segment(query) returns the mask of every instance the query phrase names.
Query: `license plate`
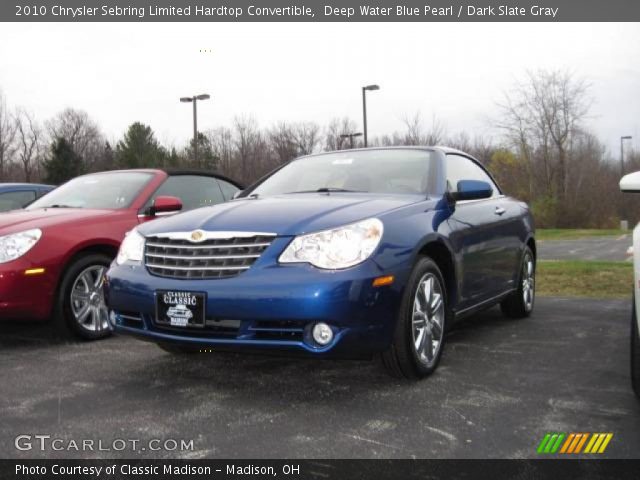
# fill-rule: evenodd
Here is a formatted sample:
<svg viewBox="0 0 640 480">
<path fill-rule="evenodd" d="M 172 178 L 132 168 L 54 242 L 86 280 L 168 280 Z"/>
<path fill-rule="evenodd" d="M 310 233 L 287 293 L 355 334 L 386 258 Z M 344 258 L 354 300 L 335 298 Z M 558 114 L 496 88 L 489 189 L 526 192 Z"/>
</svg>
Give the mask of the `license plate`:
<svg viewBox="0 0 640 480">
<path fill-rule="evenodd" d="M 156 291 L 156 323 L 174 327 L 203 327 L 205 323 L 205 293 L 200 293 L 177 291 Z"/>
</svg>

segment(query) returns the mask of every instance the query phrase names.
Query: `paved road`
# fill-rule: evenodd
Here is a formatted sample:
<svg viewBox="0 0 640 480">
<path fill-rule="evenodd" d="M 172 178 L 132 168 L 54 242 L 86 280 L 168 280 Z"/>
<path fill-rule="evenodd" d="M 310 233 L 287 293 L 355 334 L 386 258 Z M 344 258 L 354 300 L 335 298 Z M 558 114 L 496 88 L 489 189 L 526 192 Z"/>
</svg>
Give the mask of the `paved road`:
<svg viewBox="0 0 640 480">
<path fill-rule="evenodd" d="M 78 457 L 78 452 L 17 452 L 13 445 L 16 434 L 41 433 L 70 440 L 102 439 L 108 444 L 116 438 L 149 440 L 155 438 L 193 439 L 195 450 L 178 456 L 189 458 L 279 458 L 506 457 L 511 458 L 536 457 L 535 448 L 546 432 L 614 432 L 606 457 L 640 457 L 640 403 L 632 394 L 629 383 L 629 301 L 539 299 L 534 317 L 520 321 L 505 320 L 496 308 L 465 323 L 450 333 L 440 369 L 427 381 L 408 383 L 389 378 L 378 365 L 367 362 L 320 361 L 228 354 L 204 354 L 188 357 L 173 357 L 148 344 L 120 336 L 102 342 L 62 344 L 48 340 L 46 330 L 4 325 L 0 329 L 0 458 Z M 178 453 L 88 453 L 87 457 L 175 457 Z"/>
<path fill-rule="evenodd" d="M 603 236 L 569 240 L 547 240 L 538 242 L 538 252 L 540 260 L 591 260 L 618 261 L 631 260 L 631 255 L 627 252 L 632 243 L 632 238 L 630 234 L 617 236 Z"/>
</svg>

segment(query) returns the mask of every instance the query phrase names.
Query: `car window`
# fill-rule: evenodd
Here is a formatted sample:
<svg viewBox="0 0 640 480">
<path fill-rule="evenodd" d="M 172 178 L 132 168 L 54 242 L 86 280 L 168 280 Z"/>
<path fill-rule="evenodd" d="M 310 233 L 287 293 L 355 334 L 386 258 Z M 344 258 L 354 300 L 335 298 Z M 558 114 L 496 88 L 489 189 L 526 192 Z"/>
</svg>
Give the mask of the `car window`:
<svg viewBox="0 0 640 480">
<path fill-rule="evenodd" d="M 178 197 L 181 201 L 183 205 L 182 211 L 218 204 L 225 201 L 221 189 L 216 178 L 212 177 L 192 175 L 175 175 L 169 177 L 156 191 L 144 207 L 146 210 L 158 196 L 171 196 Z"/>
<path fill-rule="evenodd" d="M 37 194 L 37 198 L 39 198 L 43 196 L 53 190 L 49 188 L 44 188 L 46 189 L 42 189 L 38 190 Z"/>
<path fill-rule="evenodd" d="M 430 173 L 433 163 L 434 152 L 423 150 L 397 149 L 379 150 L 345 151 L 301 158 L 290 163 L 270 176 L 249 193 L 263 196 L 278 195 L 299 192 L 314 192 L 320 189 L 333 189 L 360 192 L 390 194 L 426 194 L 430 188 L 430 182 L 435 177 Z"/>
<path fill-rule="evenodd" d="M 23 191 L 17 191 L 0 193 L 0 211 L 6 211 L 23 208 L 37 198 L 35 191 L 29 190 L 25 190 Z"/>
<path fill-rule="evenodd" d="M 225 200 L 229 200 L 233 198 L 233 197 L 239 190 L 239 188 L 232 184 L 223 180 L 219 179 L 218 182 L 222 191 Z"/>
<path fill-rule="evenodd" d="M 468 158 L 459 155 L 449 154 L 446 157 L 447 184 L 448 190 L 452 192 L 456 192 L 458 182 L 462 180 L 478 180 L 486 182 L 490 184 L 493 190 L 492 198 L 500 194 L 499 189 L 487 173 L 478 165 L 473 161 Z"/>
</svg>

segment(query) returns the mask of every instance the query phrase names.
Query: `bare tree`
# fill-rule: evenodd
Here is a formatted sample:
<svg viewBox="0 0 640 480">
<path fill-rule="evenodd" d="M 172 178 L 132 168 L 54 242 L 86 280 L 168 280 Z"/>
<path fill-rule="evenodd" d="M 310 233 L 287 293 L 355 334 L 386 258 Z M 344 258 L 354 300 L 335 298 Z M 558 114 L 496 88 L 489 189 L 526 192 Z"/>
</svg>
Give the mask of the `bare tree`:
<svg viewBox="0 0 640 480">
<path fill-rule="evenodd" d="M 27 182 L 31 182 L 38 167 L 38 163 L 40 159 L 42 131 L 33 118 L 33 116 L 21 108 L 16 114 L 15 118 L 17 134 L 17 142 L 18 144 L 17 153 L 22 169 L 24 180 Z"/>
<path fill-rule="evenodd" d="M 488 164 L 490 161 L 497 148 L 492 142 L 490 138 L 486 138 L 480 135 L 475 135 L 472 139 L 467 132 L 463 131 L 443 141 L 447 146 L 461 150 L 473 156 L 484 164 Z"/>
<path fill-rule="evenodd" d="M 8 110 L 6 99 L 0 90 L 0 181 L 4 179 L 5 175 L 5 166 L 12 161 L 15 148 L 14 142 L 16 131 L 16 126 L 14 120 Z"/>
<path fill-rule="evenodd" d="M 591 103 L 588 93 L 589 87 L 585 80 L 575 78 L 568 71 L 540 71 L 528 72 L 525 82 L 518 85 L 510 92 L 505 94 L 505 100 L 500 106 L 503 119 L 496 124 L 505 132 L 507 137 L 527 160 L 531 173 L 539 170 L 536 164 L 541 163 L 547 194 L 557 198 L 558 205 L 563 206 L 567 196 L 570 160 L 574 139 L 582 132 L 582 123 L 588 114 Z"/>
<path fill-rule="evenodd" d="M 233 136 L 233 132 L 228 128 L 224 127 L 220 127 L 213 130 L 208 130 L 205 134 L 209 140 L 214 155 L 218 161 L 218 168 L 220 172 L 232 176 L 236 176 L 237 174 L 234 169 L 235 165 L 234 161 L 235 147 Z"/>
<path fill-rule="evenodd" d="M 97 125 L 89 116 L 85 111 L 67 108 L 54 117 L 53 119 L 47 122 L 47 129 L 51 138 L 63 138 L 69 143 L 76 154 L 82 158 L 86 168 L 90 170 L 98 161 L 102 155 L 106 142 Z"/>
<path fill-rule="evenodd" d="M 320 140 L 320 126 L 314 122 L 303 122 L 295 125 L 294 130 L 294 141 L 297 147 L 298 155 L 308 155 L 314 152 Z"/>
<path fill-rule="evenodd" d="M 341 136 L 356 133 L 357 125 L 353 120 L 347 117 L 343 117 L 342 119 L 338 118 L 333 119 L 326 128 L 325 133 L 325 150 L 329 151 L 342 150 L 349 143 Z"/>
<path fill-rule="evenodd" d="M 406 116 L 403 119 L 406 129 L 403 145 L 424 145 L 428 146 L 439 145 L 444 139 L 446 130 L 444 124 L 434 115 L 429 129 L 425 129 L 423 125 L 422 117 L 420 112 L 416 112 L 412 117 Z"/>
<path fill-rule="evenodd" d="M 234 120 L 234 138 L 237 155 L 240 166 L 240 172 L 241 180 L 245 182 L 257 178 L 268 171 L 269 167 L 268 157 L 267 155 L 269 150 L 257 123 L 253 117 L 236 117 Z"/>
<path fill-rule="evenodd" d="M 297 156 L 298 152 L 296 141 L 296 134 L 293 126 L 285 122 L 281 122 L 267 131 L 267 137 L 271 148 L 277 158 L 278 164 L 283 164 L 291 160 Z"/>
</svg>

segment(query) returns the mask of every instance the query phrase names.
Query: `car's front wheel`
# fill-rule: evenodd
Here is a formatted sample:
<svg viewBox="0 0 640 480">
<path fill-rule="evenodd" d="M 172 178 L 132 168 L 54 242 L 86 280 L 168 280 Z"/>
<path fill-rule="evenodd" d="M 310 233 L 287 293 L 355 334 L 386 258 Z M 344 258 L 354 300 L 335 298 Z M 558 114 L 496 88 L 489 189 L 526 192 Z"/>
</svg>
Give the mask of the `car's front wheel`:
<svg viewBox="0 0 640 480">
<path fill-rule="evenodd" d="M 394 376 L 415 379 L 426 377 L 436 369 L 442 354 L 444 343 L 444 334 L 448 310 L 447 294 L 442 274 L 435 262 L 427 257 L 422 257 L 415 265 L 408 281 L 402 301 L 392 345 L 382 356 L 383 363 Z"/>
<path fill-rule="evenodd" d="M 640 332 L 638 327 L 635 298 L 634 299 L 632 307 L 631 330 L 631 369 L 632 385 L 635 393 L 640 399 Z"/>
<path fill-rule="evenodd" d="M 536 267 L 534 254 L 527 245 L 523 254 L 518 277 L 517 290 L 504 300 L 500 304 L 503 314 L 510 318 L 521 318 L 528 317 L 533 311 L 535 299 L 535 267 Z"/>
<path fill-rule="evenodd" d="M 109 336 L 112 332 L 108 317 L 108 310 L 105 303 L 103 289 L 104 275 L 111 262 L 111 258 L 106 255 L 97 253 L 82 255 L 72 261 L 64 274 L 58 293 L 56 317 L 60 328 L 86 340 L 95 340 Z"/>
</svg>

